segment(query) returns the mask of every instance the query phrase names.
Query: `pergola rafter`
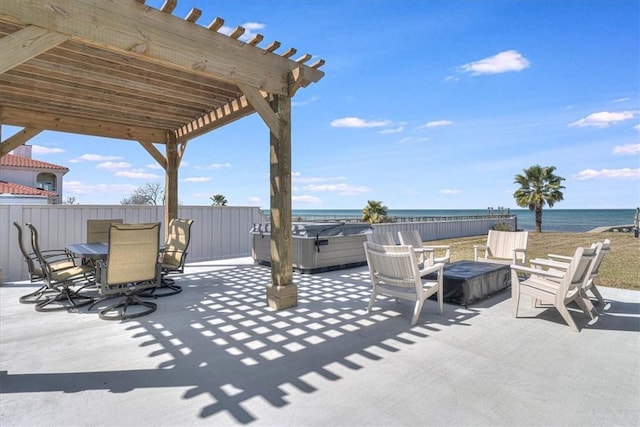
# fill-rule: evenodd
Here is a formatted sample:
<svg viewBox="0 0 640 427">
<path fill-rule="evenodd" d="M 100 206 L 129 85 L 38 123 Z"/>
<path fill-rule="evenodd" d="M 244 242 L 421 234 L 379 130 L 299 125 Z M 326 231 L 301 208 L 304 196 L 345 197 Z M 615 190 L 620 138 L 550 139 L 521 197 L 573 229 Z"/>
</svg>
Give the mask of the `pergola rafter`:
<svg viewBox="0 0 640 427">
<path fill-rule="evenodd" d="M 245 43 L 240 39 L 245 30 L 239 26 L 229 35 L 218 33 L 225 21 L 217 17 L 207 27 L 196 24 L 202 12 L 194 8 L 182 19 L 171 15 L 178 2 L 167 0 L 159 10 L 146 6 L 144 0 L 121 0 L 110 2 L 91 0 L 49 0 L 41 1 L 5 0 L 0 2 L 0 123 L 25 128 L 5 141 L 0 137 L 0 156 L 5 154 L 44 130 L 50 130 L 137 141 L 166 171 L 166 190 L 165 216 L 167 221 L 177 216 L 177 193 L 178 167 L 189 140 L 258 111 L 268 128 L 270 136 L 272 234 L 272 275 L 274 286 L 284 288 L 292 282 L 290 219 L 291 215 L 290 162 L 291 130 L 290 101 L 298 89 L 320 80 L 324 74 L 319 68 L 325 63 L 321 59 L 310 65 L 311 55 L 305 54 L 295 59 L 296 49 L 290 48 L 278 55 L 280 42 L 275 41 L 264 48 L 258 47 L 264 37 L 258 34 Z M 291 303 L 292 287 L 282 294 L 277 290 L 268 292 L 269 303 L 280 308 Z M 165 155 L 158 149 L 157 144 L 165 146 Z"/>
</svg>

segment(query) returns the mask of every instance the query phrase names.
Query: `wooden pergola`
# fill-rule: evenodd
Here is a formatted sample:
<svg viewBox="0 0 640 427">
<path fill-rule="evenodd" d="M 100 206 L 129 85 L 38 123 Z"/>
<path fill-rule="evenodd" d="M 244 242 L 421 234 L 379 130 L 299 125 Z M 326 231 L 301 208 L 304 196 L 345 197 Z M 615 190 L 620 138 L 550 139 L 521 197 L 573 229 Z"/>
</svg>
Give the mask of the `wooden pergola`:
<svg viewBox="0 0 640 427">
<path fill-rule="evenodd" d="M 188 141 L 248 115 L 258 113 L 270 131 L 270 186 L 272 283 L 267 289 L 267 304 L 278 309 L 296 306 L 297 290 L 293 282 L 291 247 L 291 100 L 299 88 L 321 80 L 323 59 L 307 65 L 313 56 L 306 54 L 296 57 L 296 49 L 291 48 L 279 54 L 280 43 L 276 41 L 263 48 L 259 46 L 264 37 L 258 34 L 246 42 L 239 40 L 245 29 L 239 26 L 229 35 L 218 33 L 224 21 L 218 17 L 205 27 L 196 23 L 202 12 L 194 7 L 184 19 L 171 15 L 178 0 L 167 0 L 159 10 L 145 5 L 145 0 L 1 0 L 0 5 L 0 132 L 2 123 L 23 128 L 20 132 L 3 140 L 0 133 L 0 157 L 45 130 L 138 141 L 165 170 L 165 221 L 176 218 L 178 210 L 178 169 Z"/>
</svg>

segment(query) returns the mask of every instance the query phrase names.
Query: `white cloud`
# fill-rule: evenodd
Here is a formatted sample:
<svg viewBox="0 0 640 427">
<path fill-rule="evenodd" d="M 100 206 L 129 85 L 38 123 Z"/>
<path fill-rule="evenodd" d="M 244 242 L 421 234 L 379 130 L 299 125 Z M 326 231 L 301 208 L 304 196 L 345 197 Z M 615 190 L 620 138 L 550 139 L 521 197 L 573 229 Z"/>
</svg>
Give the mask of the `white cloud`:
<svg viewBox="0 0 640 427">
<path fill-rule="evenodd" d="M 209 177 L 202 176 L 198 177 L 188 177 L 183 179 L 184 182 L 207 182 L 211 180 L 211 178 Z"/>
<path fill-rule="evenodd" d="M 404 126 L 398 126 L 400 127 L 386 129 L 378 131 L 377 133 L 380 134 L 391 134 L 400 133 L 404 131 Z"/>
<path fill-rule="evenodd" d="M 247 199 L 247 201 L 251 204 L 260 205 L 261 201 L 261 198 L 257 196 L 249 196 Z"/>
<path fill-rule="evenodd" d="M 427 141 L 430 139 L 427 137 L 405 137 L 398 141 L 399 144 L 418 143 Z"/>
<path fill-rule="evenodd" d="M 363 193 L 370 192 L 371 190 L 370 188 L 363 186 L 356 186 L 344 183 L 340 183 L 338 184 L 331 184 L 309 185 L 303 187 L 303 189 L 307 191 L 318 192 L 334 192 L 343 195 L 355 195 Z"/>
<path fill-rule="evenodd" d="M 128 178 L 139 179 L 148 179 L 146 180 L 160 179 L 162 176 L 151 173 L 146 172 L 142 170 L 132 170 L 130 171 L 119 171 L 115 173 L 116 176 Z"/>
<path fill-rule="evenodd" d="M 640 143 L 635 143 L 637 144 L 628 144 L 616 146 L 613 149 L 613 154 L 626 155 L 632 155 L 639 154 L 640 152 Z"/>
<path fill-rule="evenodd" d="M 637 130 L 640 131 L 640 124 L 638 124 L 633 127 L 636 131 Z"/>
<path fill-rule="evenodd" d="M 459 81 L 459 77 L 453 76 L 446 76 L 444 80 L 446 82 L 454 82 Z"/>
<path fill-rule="evenodd" d="M 225 168 L 231 167 L 231 163 L 215 163 L 207 166 L 203 166 L 195 167 L 196 169 L 207 170 L 217 170 Z"/>
<path fill-rule="evenodd" d="M 61 148 L 54 148 L 46 147 L 38 145 L 33 145 L 32 148 L 32 153 L 34 154 L 41 155 L 52 154 L 56 154 L 65 152 L 65 150 Z"/>
<path fill-rule="evenodd" d="M 464 191 L 456 189 L 442 189 L 438 191 L 440 194 L 451 195 L 460 194 Z"/>
<path fill-rule="evenodd" d="M 321 199 L 317 197 L 309 195 L 302 195 L 298 196 L 292 196 L 292 202 L 302 203 L 315 204 L 319 204 L 321 201 Z"/>
<path fill-rule="evenodd" d="M 610 112 L 605 111 L 601 112 L 593 113 L 584 118 L 569 124 L 570 127 L 585 127 L 590 126 L 604 128 L 608 127 L 612 124 L 627 120 L 632 119 L 636 116 L 637 112 L 632 111 Z"/>
<path fill-rule="evenodd" d="M 599 170 L 591 169 L 586 169 L 580 172 L 573 176 L 575 178 L 579 180 L 583 180 L 601 178 L 619 178 L 623 179 L 632 178 L 640 178 L 640 168 L 624 168 L 620 169 L 603 169 Z"/>
<path fill-rule="evenodd" d="M 70 160 L 71 163 L 88 162 L 99 162 L 120 160 L 124 158 L 120 156 L 107 156 L 95 154 L 84 154 L 79 157 L 75 159 Z"/>
<path fill-rule="evenodd" d="M 626 102 L 632 100 L 628 97 L 624 97 L 626 98 L 622 98 L 614 99 L 613 102 L 616 103 Z"/>
<path fill-rule="evenodd" d="M 64 189 L 65 193 L 80 194 L 129 194 L 136 190 L 137 186 L 130 184 L 107 184 L 85 185 L 80 181 L 64 181 Z"/>
<path fill-rule="evenodd" d="M 355 117 L 346 117 L 339 119 L 334 120 L 329 124 L 333 127 L 359 128 L 368 128 L 388 126 L 391 122 L 387 120 L 367 120 Z"/>
<path fill-rule="evenodd" d="M 126 162 L 116 162 L 106 161 L 108 162 L 103 162 L 96 165 L 96 168 L 100 169 L 111 170 L 111 171 L 121 169 L 127 169 L 131 168 L 131 164 Z"/>
<path fill-rule="evenodd" d="M 448 120 L 438 120 L 434 121 L 430 121 L 419 127 L 424 128 L 430 128 L 437 127 L 448 126 L 453 124 L 453 122 Z"/>
<path fill-rule="evenodd" d="M 472 75 L 495 74 L 516 71 L 520 71 L 529 67 L 530 66 L 530 62 L 518 52 L 514 50 L 508 50 L 486 58 L 460 66 L 458 69 L 463 72 L 467 72 Z"/>
<path fill-rule="evenodd" d="M 310 105 L 314 103 L 318 100 L 318 98 L 314 96 L 311 97 L 305 100 L 297 101 L 292 101 L 292 106 L 305 106 Z"/>
</svg>

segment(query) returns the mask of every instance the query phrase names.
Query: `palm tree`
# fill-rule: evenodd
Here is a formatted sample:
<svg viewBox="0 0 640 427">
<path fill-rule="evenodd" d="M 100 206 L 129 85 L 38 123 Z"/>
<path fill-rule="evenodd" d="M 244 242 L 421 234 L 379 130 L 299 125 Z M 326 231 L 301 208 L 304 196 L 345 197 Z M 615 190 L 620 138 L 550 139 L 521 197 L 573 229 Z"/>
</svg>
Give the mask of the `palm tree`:
<svg viewBox="0 0 640 427">
<path fill-rule="evenodd" d="M 227 205 L 227 201 L 225 196 L 220 194 L 216 194 L 209 198 L 212 200 L 212 206 L 225 206 Z"/>
<path fill-rule="evenodd" d="M 535 213 L 536 232 L 542 232 L 542 209 L 545 204 L 552 208 L 555 203 L 563 200 L 563 192 L 560 190 L 566 188 L 560 184 L 566 179 L 553 173 L 557 169 L 553 166 L 542 167 L 539 165 L 535 165 L 531 167 L 523 170 L 524 174 L 516 174 L 514 183 L 519 184 L 520 188 L 514 192 L 514 197 L 518 206 L 523 207 L 527 207 Z"/>
<path fill-rule="evenodd" d="M 362 221 L 369 223 L 379 223 L 387 221 L 387 207 L 382 205 L 382 201 L 368 200 L 368 203 L 363 210 Z"/>
</svg>

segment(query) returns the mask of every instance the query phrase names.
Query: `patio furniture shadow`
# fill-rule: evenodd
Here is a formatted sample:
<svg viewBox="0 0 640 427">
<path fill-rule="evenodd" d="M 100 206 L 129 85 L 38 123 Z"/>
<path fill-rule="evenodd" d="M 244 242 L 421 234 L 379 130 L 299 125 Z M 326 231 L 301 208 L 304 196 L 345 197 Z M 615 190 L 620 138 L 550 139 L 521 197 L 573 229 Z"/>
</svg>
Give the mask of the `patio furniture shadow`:
<svg viewBox="0 0 640 427">
<path fill-rule="evenodd" d="M 570 304 L 568 307 L 580 330 L 588 330 L 592 329 L 616 331 L 640 332 L 640 304 L 638 303 L 616 301 L 609 299 L 604 307 L 596 302 L 595 306 L 599 314 L 596 318 L 592 320 L 575 304 Z M 546 305 L 542 312 L 537 308 L 527 314 L 519 314 L 519 318 L 535 318 L 560 324 L 566 324 L 559 313 L 550 306 L 547 310 Z"/>
<path fill-rule="evenodd" d="M 417 325 L 410 329 L 407 320 L 412 314 L 412 304 L 381 297 L 378 308 L 371 313 L 366 312 L 371 290 L 366 267 L 315 275 L 294 274 L 294 281 L 298 286 L 299 302 L 297 307 L 276 312 L 265 305 L 265 287 L 270 283 L 270 270 L 266 267 L 251 265 L 183 274 L 175 278 L 185 290 L 180 295 L 157 300 L 159 310 L 143 318 L 128 321 L 131 345 L 149 348 L 149 369 L 106 370 L 93 372 L 10 373 L 0 371 L 0 393 L 79 392 L 90 390 L 108 390 L 113 393 L 125 393 L 135 389 L 181 387 L 189 389 L 179 398 L 188 399 L 207 397 L 210 402 L 201 408 L 199 417 L 206 418 L 225 411 L 238 423 L 244 424 L 259 420 L 259 416 L 244 406 L 257 396 L 277 408 L 289 404 L 287 388 L 292 387 L 304 393 L 312 393 L 321 388 L 323 381 L 340 381 L 345 370 L 374 369 L 374 363 L 448 327 L 462 325 L 479 312 L 446 304 L 443 315 L 437 314 L 435 303 L 428 300 Z"/>
</svg>

